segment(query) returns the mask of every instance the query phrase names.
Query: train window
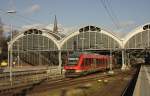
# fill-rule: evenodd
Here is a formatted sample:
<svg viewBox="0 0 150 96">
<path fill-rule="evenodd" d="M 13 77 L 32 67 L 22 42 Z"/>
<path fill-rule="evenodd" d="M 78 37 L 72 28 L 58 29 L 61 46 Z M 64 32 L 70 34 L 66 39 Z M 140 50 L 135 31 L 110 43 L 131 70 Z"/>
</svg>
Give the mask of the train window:
<svg viewBox="0 0 150 96">
<path fill-rule="evenodd" d="M 110 64 L 110 60 L 106 59 L 106 63 L 107 65 Z"/>
<path fill-rule="evenodd" d="M 104 64 L 108 64 L 109 63 L 108 59 L 105 59 L 105 61 L 106 63 Z"/>
<path fill-rule="evenodd" d="M 84 66 L 88 65 L 89 61 L 88 58 L 85 58 L 84 61 Z"/>
<path fill-rule="evenodd" d="M 100 65 L 103 64 L 103 58 L 101 58 L 100 57 L 99 62 Z"/>
<path fill-rule="evenodd" d="M 103 57 L 103 64 L 106 64 L 106 61 Z"/>
<path fill-rule="evenodd" d="M 101 61 L 100 63 L 100 59 L 96 59 L 96 64 L 99 65 L 100 65 Z"/>
<path fill-rule="evenodd" d="M 93 58 L 93 64 L 96 64 L 97 63 L 95 58 L 94 60 Z"/>
<path fill-rule="evenodd" d="M 90 66 L 92 62 L 92 59 L 90 58 L 88 58 L 88 65 Z"/>
<path fill-rule="evenodd" d="M 82 66 L 90 66 L 92 61 L 92 59 L 88 58 L 84 58 L 82 64 Z"/>
<path fill-rule="evenodd" d="M 103 58 L 101 63 L 102 65 L 105 64 L 105 60 Z"/>
<path fill-rule="evenodd" d="M 68 58 L 68 64 L 66 65 L 77 65 L 78 62 L 77 62 L 79 58 Z"/>
</svg>

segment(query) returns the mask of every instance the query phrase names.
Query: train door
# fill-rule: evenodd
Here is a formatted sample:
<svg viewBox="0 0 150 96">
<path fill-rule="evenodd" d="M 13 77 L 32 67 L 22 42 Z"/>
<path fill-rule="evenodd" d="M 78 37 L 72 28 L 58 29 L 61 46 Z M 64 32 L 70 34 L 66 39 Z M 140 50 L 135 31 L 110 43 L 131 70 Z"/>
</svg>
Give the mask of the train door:
<svg viewBox="0 0 150 96">
<path fill-rule="evenodd" d="M 85 61 L 85 67 L 88 69 L 90 69 L 91 65 L 91 58 L 86 58 Z"/>
<path fill-rule="evenodd" d="M 80 65 L 82 69 L 84 68 L 85 64 L 85 58 L 81 58 L 80 64 L 81 63 Z"/>
<path fill-rule="evenodd" d="M 112 58 L 112 68 L 115 68 L 115 66 L 117 63 L 116 64 L 117 61 L 115 57 L 113 55 Z"/>
<path fill-rule="evenodd" d="M 93 64 L 92 62 L 93 66 L 93 69 L 97 68 L 96 67 L 96 58 L 93 58 Z"/>
<path fill-rule="evenodd" d="M 103 67 L 101 68 L 107 69 L 108 66 L 109 68 L 108 63 L 108 62 L 107 58 L 103 57 L 102 60 L 103 62 L 101 66 Z"/>
<path fill-rule="evenodd" d="M 104 68 L 106 64 L 106 61 L 104 57 L 103 56 L 102 61 L 101 68 Z"/>
<path fill-rule="evenodd" d="M 110 68 L 110 62 L 111 64 L 110 59 L 110 57 L 106 58 L 106 66 L 105 64 L 107 70 L 108 69 Z"/>
<path fill-rule="evenodd" d="M 91 67 L 91 62 L 92 64 L 91 58 L 83 58 L 82 62 L 81 67 L 83 70 L 89 70 Z"/>
<path fill-rule="evenodd" d="M 100 63 L 100 59 L 98 57 L 96 60 L 96 67 L 99 67 Z"/>
</svg>

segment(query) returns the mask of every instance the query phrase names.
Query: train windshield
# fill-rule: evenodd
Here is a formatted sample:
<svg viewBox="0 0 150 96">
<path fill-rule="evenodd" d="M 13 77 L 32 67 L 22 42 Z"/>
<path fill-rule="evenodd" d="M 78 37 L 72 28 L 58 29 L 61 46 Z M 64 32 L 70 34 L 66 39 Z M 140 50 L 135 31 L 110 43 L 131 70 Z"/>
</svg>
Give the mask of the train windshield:
<svg viewBox="0 0 150 96">
<path fill-rule="evenodd" d="M 68 64 L 66 64 L 72 66 L 77 65 L 77 62 L 79 58 L 68 58 Z"/>
</svg>

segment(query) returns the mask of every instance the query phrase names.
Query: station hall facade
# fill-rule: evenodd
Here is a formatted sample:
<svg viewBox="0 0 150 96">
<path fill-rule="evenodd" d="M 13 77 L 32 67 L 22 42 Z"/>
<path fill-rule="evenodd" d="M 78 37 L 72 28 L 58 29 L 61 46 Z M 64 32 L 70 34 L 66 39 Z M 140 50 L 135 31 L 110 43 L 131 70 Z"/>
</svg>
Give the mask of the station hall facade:
<svg viewBox="0 0 150 96">
<path fill-rule="evenodd" d="M 97 53 L 110 55 L 110 53 L 117 56 L 117 60 L 122 64 L 122 68 L 127 65 L 130 61 L 131 59 L 140 58 L 144 58 L 145 54 L 149 48 L 150 46 L 150 24 L 145 24 L 138 27 L 124 37 L 122 38 L 112 32 L 110 32 L 98 26 L 92 25 L 81 26 L 68 31 L 67 34 L 63 34 L 63 32 L 60 32 L 58 27 L 56 23 L 54 23 L 53 31 L 45 28 L 46 27 L 36 26 L 22 30 L 12 38 L 12 39 L 8 44 L 8 58 L 9 62 L 13 62 L 14 61 L 18 63 L 18 65 L 20 64 L 43 65 L 54 66 L 58 66 L 58 68 L 62 68 L 60 67 L 65 64 L 65 59 L 67 55 L 75 51 L 88 51 Z"/>
</svg>

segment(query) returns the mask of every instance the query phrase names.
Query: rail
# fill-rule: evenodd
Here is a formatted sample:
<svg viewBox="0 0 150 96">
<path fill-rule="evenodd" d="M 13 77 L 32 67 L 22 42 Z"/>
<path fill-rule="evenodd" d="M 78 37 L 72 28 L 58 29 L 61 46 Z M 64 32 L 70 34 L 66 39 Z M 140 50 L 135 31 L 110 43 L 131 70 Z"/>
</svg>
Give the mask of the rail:
<svg viewBox="0 0 150 96">
<path fill-rule="evenodd" d="M 134 67 L 137 67 L 136 73 L 134 74 L 132 78 L 127 85 L 122 93 L 122 95 L 120 96 L 132 96 L 133 94 L 136 83 L 138 76 L 141 66 L 142 65 L 138 65 Z"/>
</svg>

